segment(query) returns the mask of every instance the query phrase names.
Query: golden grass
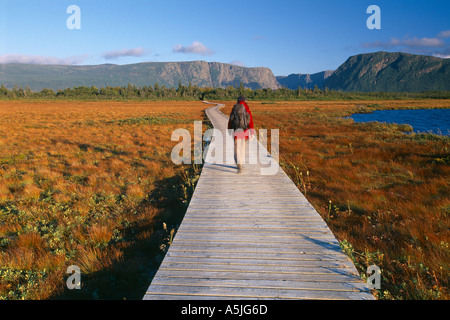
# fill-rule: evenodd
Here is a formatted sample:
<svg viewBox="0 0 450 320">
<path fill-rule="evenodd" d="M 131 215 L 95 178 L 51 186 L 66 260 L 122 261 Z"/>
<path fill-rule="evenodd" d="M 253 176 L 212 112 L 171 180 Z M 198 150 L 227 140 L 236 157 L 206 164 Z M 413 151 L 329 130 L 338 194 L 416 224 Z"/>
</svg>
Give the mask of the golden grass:
<svg viewBox="0 0 450 320">
<path fill-rule="evenodd" d="M 170 141 L 172 130 L 183 127 L 193 132 L 193 121 L 202 119 L 205 106 L 198 102 L 0 102 L 0 297 L 6 299 L 43 299 L 60 298 L 107 299 L 138 298 L 148 284 L 141 279 L 151 279 L 167 247 L 171 230 L 176 228 L 186 204 L 186 190 L 192 190 L 193 180 L 170 161 L 170 154 L 175 142 Z M 280 129 L 280 155 L 283 168 L 324 218 L 362 274 L 371 263 L 382 267 L 382 290 L 376 293 L 380 299 L 448 299 L 450 250 L 449 245 L 450 213 L 449 184 L 448 139 L 430 139 L 425 135 L 404 135 L 396 125 L 358 124 L 340 118 L 360 109 L 361 105 L 378 104 L 389 108 L 450 107 L 447 100 L 402 101 L 333 101 L 257 103 L 250 102 L 257 128 Z M 82 269 L 82 290 L 76 293 L 65 290 L 66 268 L 73 263 Z M 233 103 L 226 102 L 225 114 L 230 111 Z"/>
<path fill-rule="evenodd" d="M 200 102 L 54 102 L 0 102 L 0 299 L 97 298 L 136 298 L 145 288 L 157 263 L 157 256 L 165 253 L 158 246 L 168 241 L 170 230 L 162 230 L 162 221 L 175 229 L 170 218 L 183 213 L 179 192 L 156 185 L 168 179 L 180 183 L 176 178 L 183 170 L 173 165 L 170 158 L 171 151 L 175 143 L 171 141 L 171 132 L 179 127 L 193 131 L 193 120 L 203 120 L 203 111 L 207 107 Z M 83 289 L 80 293 L 65 291 L 65 271 L 69 265 L 79 265 L 83 274 Z M 165 193 L 173 192 L 174 202 L 166 204 L 151 196 L 155 192 Z M 121 280 L 121 288 L 112 290 Z"/>
<path fill-rule="evenodd" d="M 370 264 L 377 264 L 382 270 L 382 289 L 375 294 L 381 299 L 449 299 L 450 237 L 450 191 L 449 138 L 435 138 L 427 135 L 407 134 L 401 132 L 402 126 L 369 123 L 357 124 L 341 118 L 359 110 L 362 106 L 375 105 L 379 108 L 450 108 L 449 100 L 402 100 L 398 101 L 336 101 L 280 102 L 273 103 L 249 102 L 257 128 L 280 129 L 280 157 L 283 168 L 327 222 L 331 230 L 354 260 L 362 275 Z M 222 110 L 227 114 L 231 111 L 232 103 L 224 103 L 228 106 Z"/>
</svg>

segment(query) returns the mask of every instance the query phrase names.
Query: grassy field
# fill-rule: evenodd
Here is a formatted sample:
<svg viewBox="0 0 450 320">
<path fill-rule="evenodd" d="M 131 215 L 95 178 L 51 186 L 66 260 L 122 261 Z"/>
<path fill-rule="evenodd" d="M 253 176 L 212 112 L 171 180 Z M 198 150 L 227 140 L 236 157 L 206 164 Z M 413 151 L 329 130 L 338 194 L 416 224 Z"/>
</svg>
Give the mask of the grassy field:
<svg viewBox="0 0 450 320">
<path fill-rule="evenodd" d="M 356 112 L 368 112 L 375 109 L 450 108 L 449 100 L 406 100 L 402 101 L 349 101 L 250 103 L 256 127 L 270 129 L 280 129 L 280 160 L 282 167 L 326 221 L 344 249 L 354 261 L 360 273 L 364 275 L 368 266 L 375 264 L 382 269 L 382 289 L 375 293 L 377 297 L 383 299 L 448 299 L 450 256 L 450 138 L 426 134 L 404 134 L 412 129 L 406 125 L 371 123 L 358 123 L 342 118 Z M 229 104 L 223 110 L 227 115 L 232 108 Z"/>
<path fill-rule="evenodd" d="M 193 131 L 193 121 L 203 119 L 206 106 L 199 102 L 0 102 L 0 299 L 141 299 L 170 242 L 170 232 L 179 224 L 201 168 L 185 168 L 174 166 L 169 155 L 176 142 L 171 141 L 172 131 L 179 127 Z M 65 290 L 66 269 L 71 265 L 80 266 L 82 276 L 82 290 Z"/>
<path fill-rule="evenodd" d="M 194 167 L 177 167 L 170 161 L 170 153 L 176 142 L 171 142 L 171 132 L 178 127 L 193 130 L 193 120 L 203 120 L 206 106 L 200 102 L 80 102 L 74 101 L 0 102 L 0 299 L 141 299 L 169 244 L 171 231 L 180 223 L 201 168 Z M 450 221 L 449 175 L 450 165 L 449 138 L 423 134 L 406 134 L 401 130 L 409 130 L 408 125 L 356 124 L 341 117 L 354 113 L 386 108 L 435 108 L 450 107 L 448 100 L 249 102 L 257 128 L 280 129 L 280 157 L 283 168 L 324 218 L 348 255 L 352 258 L 361 274 L 373 263 L 382 268 L 382 289 L 375 294 L 382 299 L 449 299 Z M 65 289 L 66 270 L 69 265 L 78 265 L 82 272 L 82 290 L 70 291 Z M 227 101 L 224 113 L 230 112 L 233 102 Z"/>
</svg>

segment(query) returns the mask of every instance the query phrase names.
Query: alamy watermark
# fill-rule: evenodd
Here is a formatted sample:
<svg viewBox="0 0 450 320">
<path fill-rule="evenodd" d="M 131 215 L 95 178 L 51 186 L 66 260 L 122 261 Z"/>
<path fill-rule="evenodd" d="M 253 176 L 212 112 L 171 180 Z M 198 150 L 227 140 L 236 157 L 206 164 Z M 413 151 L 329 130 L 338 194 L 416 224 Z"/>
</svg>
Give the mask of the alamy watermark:
<svg viewBox="0 0 450 320">
<path fill-rule="evenodd" d="M 65 12 L 70 15 L 66 21 L 66 25 L 69 30 L 81 30 L 81 10 L 79 6 L 75 5 L 70 5 Z M 381 10 L 379 6 L 375 5 L 370 5 L 365 12 L 371 16 L 367 19 L 366 24 L 367 28 L 371 30 L 377 29 L 381 29 Z"/>
<path fill-rule="evenodd" d="M 186 129 L 176 129 L 172 134 L 171 141 L 181 141 L 172 149 L 171 156 L 172 162 L 177 165 L 184 164 L 192 164 L 192 159 L 195 164 L 201 164 L 205 162 L 221 165 L 233 165 L 236 163 L 234 149 L 234 130 L 227 130 L 225 136 L 220 130 L 214 129 L 209 129 L 202 135 L 202 121 L 194 121 L 194 139 L 192 140 L 191 133 Z M 279 129 L 271 129 L 271 145 L 270 156 L 267 149 L 268 130 L 264 129 L 259 129 L 259 140 L 256 136 L 256 131 L 254 131 L 254 138 L 248 137 L 248 146 L 245 151 L 248 151 L 248 160 L 247 164 L 261 164 L 260 169 L 261 175 L 273 175 L 278 173 L 279 167 Z M 192 152 L 192 142 L 193 141 L 194 149 Z M 207 147 L 203 147 L 206 142 Z"/>
<path fill-rule="evenodd" d="M 66 282 L 66 285 L 69 290 L 80 290 L 81 288 L 81 271 L 79 267 L 75 265 L 72 265 L 67 268 L 66 274 L 70 274 Z"/>
<path fill-rule="evenodd" d="M 80 30 L 81 28 L 81 10 L 79 6 L 75 5 L 72 5 L 67 8 L 66 13 L 71 15 L 67 18 L 66 23 L 66 25 L 69 30 Z"/>
<path fill-rule="evenodd" d="M 381 10 L 379 6 L 375 5 L 370 5 L 367 9 L 366 13 L 372 15 L 367 19 L 366 24 L 368 29 L 371 30 L 377 29 L 381 29 Z"/>
<path fill-rule="evenodd" d="M 378 266 L 374 265 L 370 265 L 372 266 L 369 266 L 366 272 L 368 276 L 367 281 L 367 285 L 369 289 L 375 289 L 380 290 L 381 288 L 381 270 Z"/>
</svg>

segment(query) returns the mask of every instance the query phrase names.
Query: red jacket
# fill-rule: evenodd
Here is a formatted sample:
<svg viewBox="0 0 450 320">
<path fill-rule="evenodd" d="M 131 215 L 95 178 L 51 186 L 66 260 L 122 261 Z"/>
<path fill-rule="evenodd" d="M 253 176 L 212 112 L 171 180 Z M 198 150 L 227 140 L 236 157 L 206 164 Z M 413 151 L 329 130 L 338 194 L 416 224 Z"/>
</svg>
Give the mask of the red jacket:
<svg viewBox="0 0 450 320">
<path fill-rule="evenodd" d="M 255 132 L 252 114 L 246 102 L 242 101 L 243 102 L 239 102 L 239 104 L 243 104 L 245 106 L 246 110 L 250 115 L 249 127 L 247 130 L 243 131 L 239 130 L 240 131 L 235 132 L 234 136 L 235 140 L 238 139 L 244 139 L 244 137 L 247 141 L 249 138 L 249 137 L 253 136 Z M 230 122 L 228 125 L 228 129 L 232 129 L 230 126 Z"/>
</svg>

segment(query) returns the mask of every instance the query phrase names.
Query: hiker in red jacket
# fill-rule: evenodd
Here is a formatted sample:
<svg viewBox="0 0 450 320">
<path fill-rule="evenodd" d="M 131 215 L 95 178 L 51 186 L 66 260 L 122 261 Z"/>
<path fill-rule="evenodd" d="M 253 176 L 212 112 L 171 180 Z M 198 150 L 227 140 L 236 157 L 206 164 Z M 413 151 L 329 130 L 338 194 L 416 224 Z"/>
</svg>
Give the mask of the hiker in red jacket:
<svg viewBox="0 0 450 320">
<path fill-rule="evenodd" d="M 249 138 L 253 140 L 255 133 L 253 119 L 251 112 L 246 102 L 245 97 L 241 96 L 238 99 L 237 104 L 233 107 L 228 124 L 228 129 L 234 129 L 234 144 L 235 150 L 234 157 L 237 164 L 238 170 L 238 174 L 242 172 L 243 165 L 245 162 L 245 153 L 247 142 Z M 244 110 L 243 105 L 245 108 L 245 113 Z"/>
</svg>

